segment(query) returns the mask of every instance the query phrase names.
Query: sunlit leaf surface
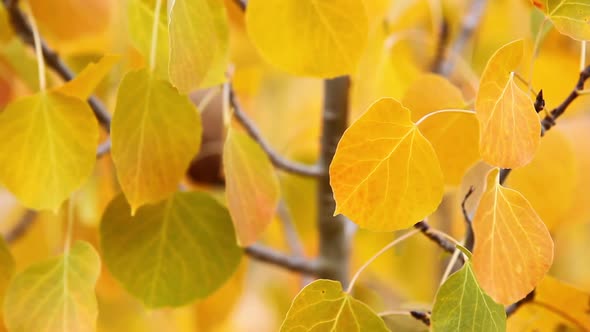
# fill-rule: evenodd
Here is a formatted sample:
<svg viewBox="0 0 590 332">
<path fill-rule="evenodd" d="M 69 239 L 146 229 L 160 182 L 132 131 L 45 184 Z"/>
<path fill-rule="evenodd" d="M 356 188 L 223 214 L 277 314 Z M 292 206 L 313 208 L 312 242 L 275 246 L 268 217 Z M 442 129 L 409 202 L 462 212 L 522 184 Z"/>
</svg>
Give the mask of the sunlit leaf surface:
<svg viewBox="0 0 590 332">
<path fill-rule="evenodd" d="M 494 170 L 488 176 L 487 189 L 481 199 L 473 220 L 473 227 L 475 238 L 475 246 L 473 256 L 474 270 L 480 285 L 495 301 L 507 305 L 515 302 L 523 298 L 537 285 L 547 272 L 553 261 L 553 242 L 547 228 L 524 196 L 515 190 L 504 187 L 498 184 L 497 179 L 498 172 Z"/>
<path fill-rule="evenodd" d="M 480 126 L 480 152 L 483 159 L 492 165 L 505 168 L 515 168 L 524 166 L 532 160 L 539 144 L 541 128 L 539 118 L 534 109 L 532 100 L 528 93 L 522 90 L 517 83 L 514 73 L 522 62 L 524 43 L 521 39 L 501 47 L 489 60 L 482 76 L 475 106 Z"/>
<path fill-rule="evenodd" d="M 355 299 L 343 291 L 339 281 L 319 279 L 304 287 L 293 301 L 280 330 L 281 332 L 298 331 L 315 331 L 319 332 L 338 331 L 372 331 L 389 331 L 382 319 L 378 316 L 365 304 Z"/>
<path fill-rule="evenodd" d="M 225 79 L 229 53 L 229 29 L 223 1 L 215 0 L 175 0 L 170 15 L 169 33 L 170 43 L 170 59 L 169 70 L 171 83 L 180 91 L 186 93 L 201 87 L 207 87 L 222 83 Z"/>
<path fill-rule="evenodd" d="M 146 70 L 129 72 L 120 84 L 115 111 L 112 122 L 112 155 L 121 187 L 133 210 L 145 203 L 155 203 L 165 198 L 175 191 L 191 160 L 196 154 L 200 146 L 202 128 L 199 114 L 188 98 L 180 94 L 169 82 L 158 79 Z"/>
<path fill-rule="evenodd" d="M 91 63 L 72 80 L 59 87 L 58 91 L 64 94 L 84 100 L 88 98 L 99 84 L 108 74 L 114 65 L 119 61 L 120 57 L 113 55 L 106 55 L 97 62 L 95 63 Z"/>
<path fill-rule="evenodd" d="M 533 2 L 537 7 L 541 9 L 552 22 L 560 33 L 564 34 L 572 38 L 580 40 L 590 40 L 590 2 L 582 0 L 533 0 Z"/>
<path fill-rule="evenodd" d="M 72 192 L 80 187 L 90 175 L 95 164 L 98 141 L 98 124 L 89 106 L 84 101 L 55 92 L 42 92 L 35 95 L 26 97 L 11 103 L 0 115 L 0 180 L 25 206 L 36 209 L 46 209 L 57 210 L 61 204 Z"/>
<path fill-rule="evenodd" d="M 239 244 L 243 246 L 249 245 L 256 241 L 274 217 L 279 198 L 279 183 L 272 164 L 264 151 L 246 134 L 230 129 L 227 136 L 223 151 L 223 162 L 226 181 L 226 195 L 229 209 L 236 231 Z"/>
<path fill-rule="evenodd" d="M 445 78 L 439 75 L 429 73 L 421 76 L 410 85 L 406 91 L 401 101 L 404 106 L 411 110 L 411 115 L 412 121 L 416 122 L 427 114 L 438 110 L 449 109 L 459 109 L 464 107 L 466 103 L 460 90 Z"/>
<path fill-rule="evenodd" d="M 31 331 L 48 332 L 76 331 L 83 332 L 95 331 L 98 313 L 95 287 L 100 271 L 100 258 L 92 246 L 86 242 L 76 242 L 69 251 L 58 257 L 34 264 L 16 275 L 7 290 L 4 307 L 4 316 L 6 324 L 10 332 L 27 332 Z"/>
<path fill-rule="evenodd" d="M 394 99 L 384 98 L 375 103 L 347 129 L 338 145 L 330 170 L 331 183 L 337 205 L 335 214 L 341 213 L 347 216 L 361 227 L 377 231 L 390 231 L 409 227 L 434 211 L 441 201 L 443 192 L 443 175 L 435 151 L 416 126 L 410 119 L 410 111 Z"/>
</svg>

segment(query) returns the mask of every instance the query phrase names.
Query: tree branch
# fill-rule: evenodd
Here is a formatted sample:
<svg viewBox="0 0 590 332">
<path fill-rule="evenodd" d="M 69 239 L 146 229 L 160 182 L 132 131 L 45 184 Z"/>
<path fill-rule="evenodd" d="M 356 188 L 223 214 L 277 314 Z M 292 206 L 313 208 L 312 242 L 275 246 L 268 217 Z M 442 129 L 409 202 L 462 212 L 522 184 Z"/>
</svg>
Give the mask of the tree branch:
<svg viewBox="0 0 590 332">
<path fill-rule="evenodd" d="M 534 288 L 526 297 L 520 300 L 515 303 L 508 306 L 507 306 L 505 310 L 507 318 L 514 314 L 521 306 L 529 302 L 535 301 L 534 300 L 536 292 Z"/>
<path fill-rule="evenodd" d="M 289 256 L 267 247 L 255 244 L 248 247 L 244 248 L 246 254 L 255 259 L 263 262 L 279 266 L 287 269 L 291 271 L 298 272 L 310 275 L 319 275 L 321 272 L 321 265 L 317 262 L 308 260 L 302 257 L 296 256 Z"/>
<path fill-rule="evenodd" d="M 4 236 L 5 241 L 9 244 L 14 242 L 26 234 L 30 227 L 33 225 L 37 215 L 37 211 L 27 209 L 13 228 L 8 231 Z"/>
<path fill-rule="evenodd" d="M 245 11 L 247 6 L 247 0 L 234 0 L 233 2 L 243 11 Z"/>
<path fill-rule="evenodd" d="M 2 0 L 7 11 L 12 27 L 24 43 L 34 47 L 33 34 L 30 24 L 25 15 L 18 6 L 18 0 Z M 42 53 L 45 63 L 51 68 L 65 81 L 69 81 L 74 78 L 74 74 L 71 70 L 56 53 L 48 46 L 44 40 L 41 40 Z M 88 103 L 92 109 L 96 117 L 106 132 L 110 132 L 110 127 L 111 117 L 106 108 L 98 99 L 93 96 L 88 99 Z"/>
<path fill-rule="evenodd" d="M 473 231 L 472 222 L 471 218 L 470 218 L 466 208 L 466 203 L 469 198 L 474 192 L 474 188 L 475 187 L 471 186 L 465 196 L 461 204 L 461 207 L 464 218 L 466 225 L 466 232 L 464 244 L 465 248 L 469 250 L 469 251 L 473 251 L 474 244 L 474 240 L 475 240 Z"/>
<path fill-rule="evenodd" d="M 448 253 L 453 254 L 456 248 L 454 243 L 434 232 L 433 232 L 431 228 L 427 222 L 423 220 L 415 224 L 413 228 L 419 229 L 421 232 L 423 234 L 432 241 L 436 243 L 440 247 Z"/>
<path fill-rule="evenodd" d="M 328 170 L 335 153 L 337 145 L 347 126 L 349 103 L 350 77 L 345 76 L 324 80 L 324 102 L 322 116 L 322 128 L 319 167 L 322 175 L 318 179 L 318 188 L 317 195 L 318 205 L 317 225 L 319 233 L 319 261 L 327 267 L 318 277 L 340 281 L 344 288 L 348 288 L 350 245 L 351 240 L 347 233 L 347 220 L 343 215 L 333 216 L 336 204 L 330 182 Z"/>
<path fill-rule="evenodd" d="M 232 84 L 228 84 L 229 88 L 229 102 L 234 111 L 233 113 L 236 119 L 244 128 L 251 137 L 256 141 L 269 157 L 274 166 L 278 168 L 294 174 L 312 177 L 320 177 L 323 173 L 318 168 L 314 166 L 297 163 L 286 159 L 273 150 L 269 143 L 265 141 L 253 121 L 247 117 L 240 104 L 233 88 Z"/>
<path fill-rule="evenodd" d="M 453 45 L 450 56 L 447 56 L 445 60 L 440 62 L 440 67 L 435 71 L 444 76 L 449 76 L 453 71 L 455 64 L 455 58 L 461 54 L 465 46 L 472 36 L 480 21 L 486 6 L 486 0 L 473 0 L 469 9 L 462 22 L 462 26 L 458 36 Z"/>
</svg>

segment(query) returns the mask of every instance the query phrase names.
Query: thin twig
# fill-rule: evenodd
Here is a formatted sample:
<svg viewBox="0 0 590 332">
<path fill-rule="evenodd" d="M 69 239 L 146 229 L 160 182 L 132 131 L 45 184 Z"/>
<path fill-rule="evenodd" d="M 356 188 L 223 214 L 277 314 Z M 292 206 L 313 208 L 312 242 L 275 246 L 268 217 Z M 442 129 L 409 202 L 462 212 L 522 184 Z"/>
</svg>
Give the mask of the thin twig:
<svg viewBox="0 0 590 332">
<path fill-rule="evenodd" d="M 25 15 L 18 6 L 18 1 L 14 0 L 2 0 L 9 16 L 11 24 L 15 31 L 22 41 L 32 47 L 34 46 L 33 30 Z M 46 65 L 54 70 L 63 80 L 68 81 L 72 80 L 75 75 L 72 71 L 57 54 L 56 52 L 49 48 L 45 41 L 41 38 L 40 43 L 43 56 Z M 88 99 L 88 102 L 99 122 L 107 133 L 110 131 L 110 127 L 111 117 L 106 108 L 96 97 L 93 96 Z"/>
<path fill-rule="evenodd" d="M 33 224 L 36 219 L 38 213 L 36 211 L 28 209 L 24 213 L 14 227 L 7 232 L 4 236 L 5 241 L 10 244 L 14 242 L 26 234 L 26 233 Z"/>
<path fill-rule="evenodd" d="M 410 313 L 412 317 L 420 321 L 426 325 L 426 326 L 430 326 L 431 323 L 430 318 L 430 314 L 429 312 L 415 311 L 411 311 Z"/>
<path fill-rule="evenodd" d="M 465 46 L 472 36 L 478 26 L 486 6 L 486 0 L 473 0 L 472 4 L 463 20 L 460 32 L 452 47 L 451 56 L 449 56 L 443 61 L 441 63 L 437 72 L 444 76 L 449 76 L 453 71 L 455 64 L 455 58 L 461 54 Z"/>
<path fill-rule="evenodd" d="M 324 173 L 319 171 L 318 167 L 298 163 L 286 159 L 277 153 L 262 136 L 253 121 L 249 118 L 243 110 L 238 100 L 232 85 L 228 83 L 229 95 L 229 102 L 234 111 L 233 113 L 236 119 L 244 128 L 247 132 L 260 146 L 265 152 L 275 167 L 294 174 L 313 177 L 319 177 Z"/>
<path fill-rule="evenodd" d="M 96 156 L 97 159 L 105 155 L 110 152 L 111 148 L 111 142 L 110 138 L 109 138 L 99 145 L 97 149 Z"/>
<path fill-rule="evenodd" d="M 434 242 L 440 247 L 448 253 L 453 254 L 456 247 L 454 243 L 445 238 L 441 236 L 437 232 L 433 232 L 431 228 L 426 221 L 423 220 L 415 224 L 414 227 L 418 229 L 428 238 Z"/>
<path fill-rule="evenodd" d="M 466 232 L 464 244 L 464 247 L 470 251 L 473 251 L 475 237 L 474 236 L 472 224 L 472 221 L 467 211 L 466 207 L 466 203 L 469 198 L 474 192 L 474 187 L 471 185 L 463 200 L 461 204 L 462 214 L 463 212 L 464 219 L 466 226 Z"/>
<path fill-rule="evenodd" d="M 286 255 L 275 250 L 258 244 L 254 244 L 244 249 L 246 254 L 255 259 L 263 262 L 279 266 L 295 272 L 298 272 L 310 275 L 317 275 L 321 273 L 321 265 L 317 262 L 308 260 L 302 257 Z"/>
<path fill-rule="evenodd" d="M 245 11 L 247 6 L 247 0 L 234 0 L 233 2 L 243 11 Z"/>
<path fill-rule="evenodd" d="M 517 302 L 506 307 L 505 312 L 506 312 L 506 316 L 509 317 L 512 315 L 523 305 L 534 300 L 536 292 L 535 288 L 530 293 L 526 295 L 526 297 L 518 301 Z"/>
</svg>

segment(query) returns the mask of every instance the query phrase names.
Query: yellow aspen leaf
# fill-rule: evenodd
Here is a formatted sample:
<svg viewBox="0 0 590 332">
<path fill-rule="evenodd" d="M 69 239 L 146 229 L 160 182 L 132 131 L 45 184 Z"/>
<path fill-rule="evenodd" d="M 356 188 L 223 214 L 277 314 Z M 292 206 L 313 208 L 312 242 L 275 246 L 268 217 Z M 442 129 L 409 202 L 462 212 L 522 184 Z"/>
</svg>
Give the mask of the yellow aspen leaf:
<svg viewBox="0 0 590 332">
<path fill-rule="evenodd" d="M 169 31 L 170 47 L 170 57 L 169 70 L 171 83 L 181 92 L 187 93 L 200 87 L 209 87 L 224 82 L 229 56 L 229 29 L 223 0 L 175 0 L 170 15 Z"/>
<path fill-rule="evenodd" d="M 532 0 L 533 4 L 543 11 L 559 32 L 574 39 L 581 40 L 590 40 L 590 3 L 582 0 Z"/>
<path fill-rule="evenodd" d="M 15 269 L 15 262 L 13 257 L 8 248 L 4 239 L 0 239 L 0 303 L 3 303 L 5 292 L 14 273 Z"/>
<path fill-rule="evenodd" d="M 47 31 L 43 31 L 54 39 L 63 40 L 69 40 L 85 38 L 91 35 L 96 35 L 101 33 L 108 28 L 113 11 L 113 2 L 110 0 L 55 0 L 51 1 L 43 0 L 29 0 L 28 2 L 39 25 Z"/>
<path fill-rule="evenodd" d="M 383 98 L 375 103 L 347 129 L 340 141 L 330 168 L 330 180 L 336 203 L 335 214 L 342 213 L 363 228 L 376 231 L 390 231 L 407 228 L 435 211 L 441 201 L 444 189 L 443 176 L 436 154 L 432 146 L 410 119 L 410 111 L 392 98 Z"/>
<path fill-rule="evenodd" d="M 590 315 L 587 313 L 590 308 L 590 294 L 565 283 L 550 276 L 546 276 L 537 287 L 533 301 L 527 303 L 520 308 L 508 321 L 508 326 L 510 331 L 536 331 L 543 332 L 566 331 L 590 331 Z"/>
<path fill-rule="evenodd" d="M 304 0 L 250 0 L 246 13 L 246 23 L 249 36 L 264 58 L 272 64 L 294 75 L 322 77 L 328 78 L 351 73 L 355 71 L 366 44 L 368 32 L 368 20 L 362 0 L 336 0 L 326 1 Z"/>
<path fill-rule="evenodd" d="M 85 182 L 92 172 L 95 162 L 99 134 L 97 122 L 91 109 L 84 101 L 54 92 L 47 91 L 12 102 L 0 115 L 0 180 L 18 199 L 25 206 L 35 209 L 48 209 L 57 210 L 65 199 Z"/>
<path fill-rule="evenodd" d="M 88 332 L 95 331 L 98 313 L 95 287 L 100 271 L 100 258 L 92 246 L 86 242 L 79 241 L 75 243 L 69 251 L 60 256 L 31 266 L 14 277 L 7 291 L 4 303 L 4 312 L 5 322 L 10 332 L 26 332 L 30 331 L 47 332 L 67 331 Z"/>
<path fill-rule="evenodd" d="M 67 82 L 56 90 L 63 94 L 85 100 L 91 95 L 94 90 L 107 75 L 114 65 L 120 60 L 120 56 L 114 55 L 105 55 L 97 62 L 88 64 L 85 69 L 78 74 L 73 80 Z"/>
<path fill-rule="evenodd" d="M 507 185 L 523 194 L 529 201 L 550 230 L 570 222 L 567 217 L 572 205 L 575 200 L 574 193 L 578 177 L 576 163 L 576 157 L 571 144 L 558 126 L 546 134 L 541 141 L 539 149 L 531 163 L 522 168 L 514 170 L 507 179 Z"/>
<path fill-rule="evenodd" d="M 423 75 L 414 81 L 407 89 L 402 99 L 402 104 L 412 111 L 411 117 L 413 121 L 417 121 L 427 114 L 438 110 L 447 109 L 454 109 L 463 108 L 466 104 L 460 90 L 445 78 L 439 75 L 429 73 Z"/>
<path fill-rule="evenodd" d="M 108 206 L 101 220 L 100 230 L 104 261 L 111 272 L 131 294 L 138 298 L 149 308 L 184 305 L 198 298 L 204 298 L 216 290 L 230 278 L 238 267 L 242 251 L 236 244 L 231 218 L 227 210 L 208 194 L 196 192 L 178 192 L 158 204 L 142 206 L 132 217 L 130 207 L 122 195 L 117 196 Z"/>
<path fill-rule="evenodd" d="M 524 51 L 524 43 L 521 39 L 502 46 L 489 60 L 482 76 L 475 106 L 480 126 L 480 152 L 483 159 L 492 165 L 504 168 L 515 168 L 524 166 L 531 161 L 537 149 L 540 139 L 540 122 L 529 94 L 521 89 L 517 84 L 514 72 L 522 62 Z"/>
<path fill-rule="evenodd" d="M 134 212 L 141 204 L 158 202 L 177 190 L 178 184 L 200 146 L 202 129 L 200 116 L 196 108 L 187 97 L 182 95 L 168 82 L 157 78 L 151 73 L 144 69 L 130 72 L 122 80 L 117 98 L 117 103 L 112 122 L 112 155 L 116 168 L 118 180 Z"/>
<path fill-rule="evenodd" d="M 576 167 L 575 172 L 577 176 L 574 189 L 570 203 L 570 209 L 562 215 L 562 220 L 567 220 L 568 223 L 572 223 L 587 222 L 590 218 L 590 172 L 587 171 L 590 169 L 590 141 L 590 119 L 587 115 L 560 121 L 559 125 L 552 130 L 557 130 L 564 134 L 569 141 L 569 145 L 573 150 L 572 152 L 575 156 L 575 163 Z M 560 182 L 553 182 L 558 184 Z"/>
<path fill-rule="evenodd" d="M 223 151 L 223 161 L 226 184 L 226 195 L 228 206 L 236 231 L 238 242 L 241 246 L 247 246 L 255 242 L 273 219 L 279 201 L 279 183 L 273 167 L 268 157 L 261 147 L 246 134 L 229 129 Z"/>
<path fill-rule="evenodd" d="M 467 261 L 461 269 L 452 275 L 442 284 L 437 293 L 432 312 L 432 330 L 436 332 L 439 331 L 456 331 L 460 332 L 489 331 L 506 331 L 506 314 L 503 306 L 497 303 L 484 292 L 478 284 L 473 270 L 471 261 Z"/>
<path fill-rule="evenodd" d="M 146 62 L 150 59 L 152 40 L 152 32 L 154 20 L 154 1 L 136 0 L 129 0 L 127 3 L 127 11 L 128 29 L 132 44 L 143 57 Z M 162 79 L 168 79 L 168 69 L 170 53 L 168 22 L 165 6 L 164 5 L 159 17 L 159 21 L 157 25 L 158 38 L 155 51 L 156 53 L 155 73 Z"/>
<path fill-rule="evenodd" d="M 473 262 L 474 270 L 480 285 L 495 301 L 507 305 L 513 303 L 523 298 L 539 283 L 551 266 L 553 259 L 553 242 L 547 228 L 524 196 L 515 190 L 501 186 L 498 182 L 498 170 L 492 170 L 488 175 L 486 192 L 482 196 L 473 220 L 473 227 L 475 239 L 475 246 L 473 256 Z"/>
<path fill-rule="evenodd" d="M 453 186 L 459 186 L 466 171 L 480 159 L 478 147 L 479 132 L 478 123 L 475 114 L 461 112 L 457 112 L 452 110 L 444 111 L 433 113 L 420 122 L 418 126 L 420 130 L 433 147 L 436 152 L 444 177 L 446 185 Z"/>
<path fill-rule="evenodd" d="M 383 320 L 364 303 L 343 292 L 341 284 L 337 281 L 321 279 L 313 282 L 303 288 L 293 301 L 280 330 L 281 332 L 302 331 L 365 331 L 370 332 L 389 331 Z"/>
</svg>

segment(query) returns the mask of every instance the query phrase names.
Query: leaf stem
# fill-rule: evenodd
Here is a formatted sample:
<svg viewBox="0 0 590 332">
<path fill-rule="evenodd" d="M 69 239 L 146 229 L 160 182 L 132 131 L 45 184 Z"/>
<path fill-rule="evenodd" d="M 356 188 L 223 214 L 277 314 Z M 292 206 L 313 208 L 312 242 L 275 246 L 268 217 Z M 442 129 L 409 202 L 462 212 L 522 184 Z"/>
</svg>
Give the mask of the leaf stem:
<svg viewBox="0 0 590 332">
<path fill-rule="evenodd" d="M 407 239 L 421 231 L 418 229 L 414 230 L 410 231 L 399 237 L 388 244 L 380 250 L 374 255 L 365 262 L 358 270 L 352 278 L 346 292 L 349 293 L 351 292 L 357 280 L 362 272 L 377 258 L 391 248 L 402 242 Z"/>
<path fill-rule="evenodd" d="M 32 14 L 30 17 L 30 22 L 33 35 L 34 45 L 35 52 L 37 61 L 38 69 L 39 87 L 41 92 L 43 92 L 47 89 L 45 70 L 45 62 L 43 56 L 42 50 L 41 41 L 37 25 L 35 19 Z"/>
<path fill-rule="evenodd" d="M 583 71 L 586 66 L 586 52 L 587 42 L 585 41 L 581 41 L 581 45 L 580 60 L 580 71 Z"/>
<path fill-rule="evenodd" d="M 150 71 L 154 71 L 156 67 L 157 50 L 158 36 L 158 26 L 159 24 L 162 0 L 156 0 L 154 15 L 154 19 L 152 27 L 152 33 L 151 46 L 149 63 L 149 67 Z"/>
<path fill-rule="evenodd" d="M 65 255 L 69 254 L 69 252 L 71 245 L 72 231 L 73 227 L 74 211 L 74 205 L 73 203 L 74 199 L 74 195 L 73 193 L 67 203 L 67 218 L 66 231 L 64 243 L 64 251 Z"/>
<path fill-rule="evenodd" d="M 476 115 L 476 112 L 472 110 L 452 109 L 443 109 L 445 110 L 440 110 L 429 113 L 425 115 L 416 122 L 415 125 L 418 126 L 425 120 L 431 116 L 438 114 L 447 113 L 457 113 L 472 114 Z"/>
</svg>

